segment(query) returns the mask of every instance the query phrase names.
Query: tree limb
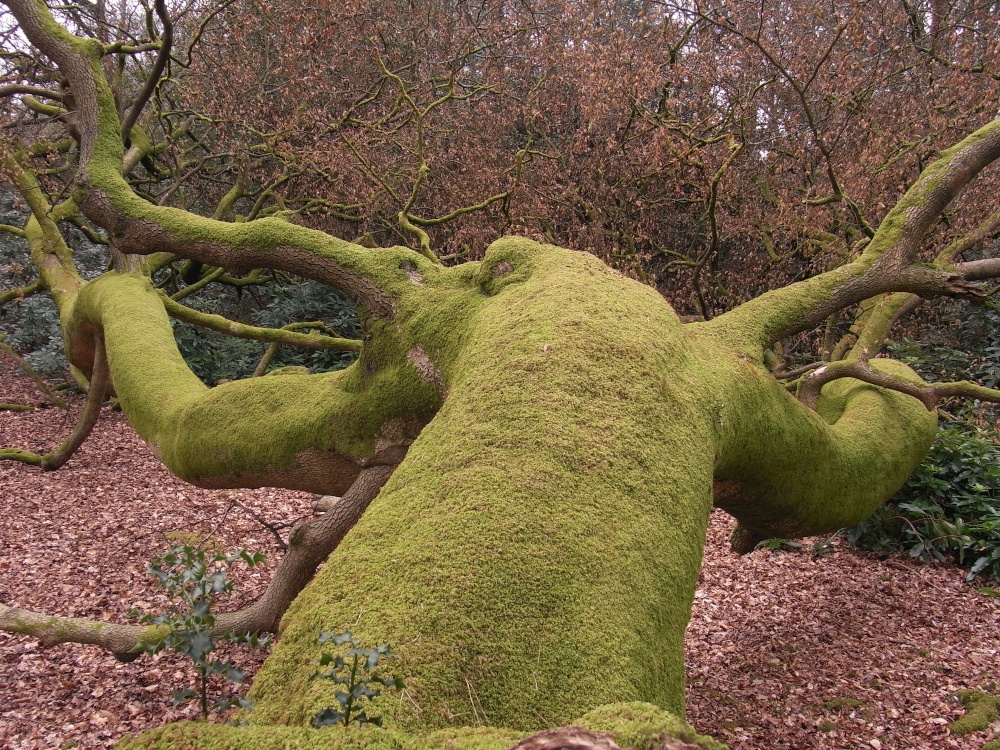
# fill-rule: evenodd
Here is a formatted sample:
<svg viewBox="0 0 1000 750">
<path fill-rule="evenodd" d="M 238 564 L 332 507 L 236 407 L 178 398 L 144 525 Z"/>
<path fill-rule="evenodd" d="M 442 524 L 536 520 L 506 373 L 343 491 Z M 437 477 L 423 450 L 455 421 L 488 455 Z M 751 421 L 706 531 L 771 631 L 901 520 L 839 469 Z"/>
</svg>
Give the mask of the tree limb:
<svg viewBox="0 0 1000 750">
<path fill-rule="evenodd" d="M 160 19 L 162 26 L 159 50 L 151 72 L 147 76 L 139 94 L 123 120 L 121 126 L 121 137 L 124 142 L 128 140 L 131 130 L 149 99 L 155 90 L 164 72 L 171 53 L 173 37 L 173 28 L 169 13 L 163 0 L 155 0 L 154 7 L 156 14 Z"/>
<path fill-rule="evenodd" d="M 827 383 L 840 378 L 851 378 L 884 388 L 904 393 L 920 400 L 928 410 L 932 410 L 944 399 L 957 396 L 973 398 L 993 403 L 1000 403 L 1000 390 L 989 388 L 967 381 L 928 384 L 905 379 L 886 373 L 873 370 L 866 359 L 859 359 L 830 363 L 815 370 L 801 379 L 797 395 L 799 400 L 811 409 L 815 409 L 822 387 Z"/>
<path fill-rule="evenodd" d="M 235 337 L 280 344 L 286 344 L 316 350 L 360 351 L 362 343 L 360 340 L 333 337 L 315 333 L 301 334 L 287 328 L 277 329 L 257 327 L 237 322 L 219 315 L 201 312 L 180 304 L 161 291 L 160 292 L 165 309 L 170 316 L 181 321 L 220 332 Z M 305 324 L 314 326 L 318 324 Z"/>
<path fill-rule="evenodd" d="M 42 279 L 39 278 L 30 284 L 0 293 L 0 306 L 12 301 L 27 298 L 46 289 Z"/>
<path fill-rule="evenodd" d="M 0 97 L 7 97 L 17 95 L 27 95 L 46 98 L 62 103 L 64 96 L 62 92 L 45 88 L 40 86 L 36 86 L 24 84 L 6 84 L 0 86 Z"/>
<path fill-rule="evenodd" d="M 309 583 L 318 567 L 340 543 L 377 495 L 396 467 L 396 463 L 371 466 L 363 470 L 346 494 L 323 515 L 305 522 L 292 531 L 288 552 L 278 567 L 265 593 L 246 608 L 235 612 L 218 614 L 212 631 L 214 635 L 276 632 L 281 617 L 297 594 Z M 0 630 L 35 637 L 46 647 L 67 642 L 96 645 L 112 652 L 120 659 L 128 661 L 136 657 L 144 644 L 153 643 L 163 636 L 162 629 L 154 626 L 126 625 L 84 619 L 45 615 L 0 604 Z"/>
<path fill-rule="evenodd" d="M 103 343 L 99 337 L 95 337 L 94 368 L 85 404 L 69 437 L 52 451 L 44 455 L 18 449 L 0 449 L 0 460 L 14 460 L 31 465 L 39 466 L 44 470 L 56 470 L 66 463 L 89 436 L 100 415 L 100 410 L 105 398 L 110 381 L 108 364 Z"/>
<path fill-rule="evenodd" d="M 94 41 L 75 37 L 57 24 L 46 7 L 31 0 L 11 0 L 9 5 L 27 38 L 58 65 L 73 91 L 80 136 L 80 179 L 87 191 L 80 206 L 89 218 L 107 230 L 123 253 L 144 255 L 162 251 L 232 269 L 271 268 L 297 273 L 343 290 L 379 318 L 394 315 L 394 297 L 410 289 L 408 276 L 398 269 L 403 256 L 426 267 L 428 275 L 433 264 L 415 253 L 399 248 L 376 253 L 317 231 L 272 218 L 246 223 L 227 223 L 199 217 L 181 210 L 151 205 L 135 194 L 122 176 L 122 139 L 114 96 L 99 66 L 104 47 Z"/>
<path fill-rule="evenodd" d="M 875 235 L 857 259 L 836 269 L 764 294 L 703 325 L 738 347 L 756 348 L 812 328 L 840 309 L 887 292 L 910 292 L 924 297 L 947 296 L 982 296 L 983 290 L 970 282 L 964 273 L 921 263 L 918 256 L 923 239 L 943 210 L 965 185 L 1000 156 L 1000 118 L 980 128 L 957 144 L 942 152 L 937 160 L 924 169 L 916 181 L 881 222 Z"/>
</svg>

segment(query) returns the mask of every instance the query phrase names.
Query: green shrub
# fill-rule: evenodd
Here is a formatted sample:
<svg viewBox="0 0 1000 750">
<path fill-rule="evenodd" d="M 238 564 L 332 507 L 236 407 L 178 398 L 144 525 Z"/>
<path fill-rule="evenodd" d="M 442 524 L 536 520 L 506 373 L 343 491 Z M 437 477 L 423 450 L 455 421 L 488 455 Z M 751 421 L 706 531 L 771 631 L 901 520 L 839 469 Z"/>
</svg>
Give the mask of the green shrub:
<svg viewBox="0 0 1000 750">
<path fill-rule="evenodd" d="M 887 553 L 903 552 L 926 561 L 950 559 L 969 569 L 967 580 L 972 581 L 978 574 L 1000 580 L 1000 449 L 988 434 L 958 424 L 942 426 L 926 459 L 892 501 L 860 524 L 847 530 L 848 541 L 859 547 Z"/>
<path fill-rule="evenodd" d="M 314 726 L 319 727 L 341 724 L 346 727 L 353 723 L 360 725 L 367 724 L 382 726 L 381 717 L 368 714 L 366 707 L 369 702 L 378 696 L 383 688 L 402 690 L 406 685 L 401 678 L 385 677 L 374 673 L 382 660 L 395 658 L 388 643 L 371 649 L 362 648 L 349 630 L 342 633 L 321 633 L 317 641 L 320 645 L 331 643 L 340 649 L 339 653 L 323 653 L 318 662 L 319 666 L 330 669 L 316 671 L 311 678 L 327 680 L 336 685 L 335 694 L 339 707 L 322 709 L 313 719 Z"/>
<path fill-rule="evenodd" d="M 166 632 L 159 640 L 143 645 L 147 652 L 156 653 L 162 650 L 172 650 L 187 656 L 194 664 L 198 677 L 195 688 L 186 687 L 173 692 L 174 706 L 198 698 L 202 718 L 206 720 L 210 709 L 222 710 L 234 705 L 251 708 L 250 702 L 243 698 L 233 699 L 221 695 L 212 702 L 210 693 L 212 676 L 216 676 L 229 683 L 243 683 L 244 674 L 230 662 L 216 659 L 211 656 L 219 639 L 259 647 L 266 645 L 266 640 L 254 635 L 217 635 L 212 632 L 216 620 L 211 610 L 219 596 L 232 590 L 232 582 L 228 575 L 229 568 L 239 560 L 251 567 L 265 560 L 263 555 L 241 550 L 228 556 L 218 552 L 210 553 L 189 545 L 175 547 L 153 561 L 148 570 L 178 604 L 170 611 L 160 615 L 140 615 L 141 622 L 164 627 Z"/>
</svg>

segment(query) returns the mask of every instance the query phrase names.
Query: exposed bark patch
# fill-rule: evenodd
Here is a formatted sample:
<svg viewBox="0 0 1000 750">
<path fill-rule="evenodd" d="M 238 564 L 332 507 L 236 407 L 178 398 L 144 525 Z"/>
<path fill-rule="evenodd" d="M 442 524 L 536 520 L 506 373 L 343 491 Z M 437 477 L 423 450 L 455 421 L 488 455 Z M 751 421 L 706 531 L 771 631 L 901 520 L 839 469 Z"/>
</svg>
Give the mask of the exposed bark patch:
<svg viewBox="0 0 1000 750">
<path fill-rule="evenodd" d="M 409 261 L 406 261 L 400 264 L 400 269 L 404 271 L 411 282 L 416 285 L 424 285 L 424 281 L 423 277 L 419 272 L 415 264 Z"/>
<path fill-rule="evenodd" d="M 514 263 L 508 260 L 504 260 L 494 266 L 491 270 L 491 275 L 495 278 L 501 278 L 510 274 L 515 268 Z"/>
<path fill-rule="evenodd" d="M 414 367 L 423 379 L 427 382 L 431 383 L 443 398 L 446 393 L 446 388 L 443 375 L 423 349 L 418 345 L 407 351 L 407 359 Z"/>
<path fill-rule="evenodd" d="M 594 731 L 575 726 L 547 730 L 528 737 L 513 745 L 509 750 L 623 750 L 616 742 L 613 734 Z M 698 750 L 700 746 L 666 737 L 649 746 L 658 750 Z"/>
<path fill-rule="evenodd" d="M 356 478 L 361 468 L 360 464 L 343 455 L 315 449 L 309 449 L 297 455 L 299 465 L 295 470 L 295 489 L 318 494 L 337 494 L 345 492 Z M 261 487 L 278 486 L 279 478 L 288 474 L 288 469 L 276 467 L 271 471 L 254 471 L 228 472 L 218 476 L 191 478 L 190 481 L 197 486 L 207 489 L 225 489 L 235 487 Z M 284 484 L 289 484 L 286 478 Z"/>
<path fill-rule="evenodd" d="M 621 750 L 620 746 L 614 741 L 614 735 L 573 726 L 553 729 L 541 732 L 524 739 L 512 746 L 511 750 Z"/>
</svg>

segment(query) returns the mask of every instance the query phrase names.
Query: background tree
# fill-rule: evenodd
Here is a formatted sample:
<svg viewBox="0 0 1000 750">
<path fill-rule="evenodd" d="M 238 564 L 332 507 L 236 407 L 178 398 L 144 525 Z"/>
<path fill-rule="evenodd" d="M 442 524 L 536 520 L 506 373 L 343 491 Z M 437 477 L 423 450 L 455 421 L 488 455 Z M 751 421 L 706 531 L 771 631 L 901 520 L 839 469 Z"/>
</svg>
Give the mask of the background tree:
<svg viewBox="0 0 1000 750">
<path fill-rule="evenodd" d="M 711 501 L 739 518 L 735 547 L 747 550 L 762 538 L 832 531 L 864 518 L 897 489 L 924 455 L 935 431 L 934 404 L 954 394 L 997 400 L 998 392 L 968 383 L 926 384 L 900 364 L 876 357 L 890 326 L 916 296 L 987 298 L 996 263 L 957 255 L 996 231 L 988 212 L 953 199 L 1000 155 L 1000 122 L 974 116 L 978 128 L 924 165 L 905 194 L 875 222 L 844 171 L 839 140 L 855 120 L 815 86 L 837 51 L 865 49 L 864 4 L 826 10 L 778 4 L 756 19 L 717 9 L 635 4 L 529 12 L 503 6 L 351 8 L 373 49 L 328 97 L 297 94 L 292 82 L 322 79 L 323 57 L 282 52 L 296 9 L 257 7 L 238 24 L 215 8 L 185 7 L 176 23 L 162 3 L 147 9 L 143 31 L 106 33 L 63 9 L 68 32 L 41 2 L 17 0 L 8 37 L 10 119 L 4 167 L 32 214 L 22 229 L 37 278 L 10 297 L 45 288 L 57 306 L 69 357 L 92 404 L 103 400 L 108 378 L 128 420 L 178 476 L 204 487 L 275 485 L 344 495 L 329 513 L 298 528 L 269 592 L 247 610 L 218 618 L 219 629 L 281 630 L 280 643 L 254 682 L 251 727 L 174 726 L 136 740 L 136 745 L 281 746 L 292 739 L 319 743 L 308 724 L 331 700 L 329 688 L 309 679 L 320 651 L 316 636 L 359 622 L 355 635 L 397 649 L 410 700 L 379 706 L 392 730 L 428 742 L 509 744 L 517 735 L 485 725 L 523 732 L 575 722 L 634 744 L 636 735 L 697 740 L 683 721 L 683 638 Z M 727 244 L 761 229 L 760 196 L 782 189 L 815 221 L 833 222 L 826 271 L 721 312 Z M 289 273 L 338 288 L 358 303 L 362 341 L 249 326 L 189 310 L 173 297 L 212 283 L 252 285 Z M 359 350 L 359 361 L 339 372 L 241 380 L 207 389 L 179 354 L 166 313 L 263 341 Z M 687 270 L 706 321 L 683 324 L 658 293 L 615 272 L 595 256 L 511 236 L 482 249 L 460 239 L 465 222 L 499 221 L 499 233 L 521 229 L 595 249 L 638 275 L 651 273 L 652 220 L 670 201 L 662 176 L 678 178 L 666 227 L 689 226 L 698 242 L 666 254 Z M 74 639 L 130 654 L 155 635 L 146 629 L 44 616 L 0 606 L 0 627 L 54 643 Z M 852 337 L 826 336 L 828 361 L 806 371 L 790 394 L 777 345 L 863 303 Z M 195 42 L 217 51 L 249 50 L 239 75 L 215 77 L 256 103 L 242 110 L 190 63 Z M 73 219 L 107 247 L 113 271 L 89 281 L 80 274 L 59 225 Z M 985 62 L 914 41 L 921 60 L 993 85 Z M 764 255 L 804 276 L 808 222 L 792 243 L 761 242 Z M 730 174 L 751 181 L 772 159 L 778 166 L 734 210 L 723 197 Z M 584 220 L 576 234 L 535 217 L 548 203 Z M 782 57 L 782 29 L 820 38 L 792 60 Z M 306 225 L 328 221 L 360 229 L 353 244 Z M 2 456 L 52 466 L 52 458 L 10 449 Z M 390 36 L 384 28 L 392 11 L 413 26 Z M 729 64 L 708 57 L 715 43 L 733 45 Z M 480 259 L 445 267 L 435 249 L 450 255 Z M 476 133 L 463 150 L 451 136 L 475 125 Z M 358 190 L 360 201 L 323 189 L 343 184 Z M 804 136 L 806 145 L 785 155 L 778 149 Z M 806 165 L 803 173 L 786 174 L 784 160 Z M 310 50 L 329 51 L 319 31 Z M 53 141 L 56 122 L 71 136 Z"/>
</svg>

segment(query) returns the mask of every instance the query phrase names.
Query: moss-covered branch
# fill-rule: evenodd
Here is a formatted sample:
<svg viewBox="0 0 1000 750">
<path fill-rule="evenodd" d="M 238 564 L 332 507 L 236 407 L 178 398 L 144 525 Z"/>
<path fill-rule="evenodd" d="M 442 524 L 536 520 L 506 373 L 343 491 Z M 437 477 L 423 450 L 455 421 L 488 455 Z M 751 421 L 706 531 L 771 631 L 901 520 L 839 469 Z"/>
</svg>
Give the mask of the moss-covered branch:
<svg viewBox="0 0 1000 750">
<path fill-rule="evenodd" d="M 225 274 L 225 268 L 219 267 L 206 272 L 199 278 L 170 296 L 170 299 L 176 302 L 199 291 L 218 279 Z M 200 271 L 202 267 L 200 263 L 196 265 Z"/>
<path fill-rule="evenodd" d="M 276 484 L 317 492 L 340 494 L 348 488 L 366 462 L 378 453 L 392 422 L 407 426 L 397 428 L 408 436 L 437 406 L 440 395 L 400 353 L 396 361 L 385 355 L 377 368 L 353 368 L 335 373 L 237 381 L 210 390 L 191 372 L 178 351 L 162 297 L 145 277 L 110 273 L 88 283 L 79 296 L 68 330 L 72 360 L 86 372 L 92 371 L 92 338 L 100 331 L 105 339 L 115 388 L 122 409 L 139 434 L 157 450 L 162 461 L 179 477 L 204 487 L 258 486 Z"/>
<path fill-rule="evenodd" d="M 161 292 L 161 296 L 165 309 L 170 316 L 178 320 L 236 337 L 277 344 L 285 344 L 315 350 L 361 351 L 361 340 L 340 338 L 314 333 L 302 334 L 286 327 L 279 329 L 257 327 L 231 320 L 219 315 L 201 312 L 180 304 L 170 297 Z M 314 323 L 308 327 L 316 327 L 319 325 Z"/>
<path fill-rule="evenodd" d="M 840 309 L 886 292 L 909 292 L 926 296 L 982 294 L 962 273 L 918 262 L 918 254 L 925 236 L 942 211 L 965 185 L 1000 156 L 1000 118 L 989 123 L 939 155 L 938 159 L 925 169 L 914 184 L 886 216 L 858 259 L 834 270 L 765 294 L 704 325 L 727 341 L 750 352 L 793 334 L 812 328 Z"/>
<path fill-rule="evenodd" d="M 79 210 L 73 199 L 66 200 L 55 206 L 51 205 L 35 174 L 24 166 L 17 154 L 8 153 L 2 160 L 3 169 L 29 207 L 31 214 L 23 230 L 28 243 L 32 263 L 39 275 L 39 282 L 49 293 L 59 310 L 61 322 L 65 323 L 78 293 L 85 283 L 75 268 L 72 251 L 66 243 L 58 227 L 58 222 L 64 220 Z"/>
<path fill-rule="evenodd" d="M 19 300 L 27 298 L 45 290 L 45 285 L 40 278 L 27 285 L 20 287 L 0 292 L 0 306 L 15 300 Z"/>
<path fill-rule="evenodd" d="M 742 383 L 734 399 L 718 399 L 719 428 L 724 436 L 715 475 L 715 503 L 739 519 L 742 551 L 749 551 L 759 539 L 804 536 L 834 531 L 859 522 L 895 493 L 923 458 L 936 433 L 936 413 L 927 410 L 921 401 L 902 393 L 905 381 L 919 387 L 921 381 L 908 367 L 892 360 L 873 360 L 870 367 L 890 389 L 880 388 L 849 376 L 827 384 L 811 410 L 782 388 L 768 372 L 744 359 Z M 835 363 L 826 368 L 847 367 L 850 363 Z M 892 449 L 886 448 L 887 435 L 892 435 Z"/>
<path fill-rule="evenodd" d="M 0 230 L 14 235 L 22 238 L 26 236 L 22 228 L 6 224 L 0 224 Z"/>
<path fill-rule="evenodd" d="M 440 263 L 438 258 L 431 248 L 429 235 L 425 230 L 411 222 L 411 218 L 404 210 L 398 213 L 398 221 L 401 228 L 405 231 L 412 234 L 418 239 L 419 247 L 419 251 L 421 255 L 435 263 Z"/>
<path fill-rule="evenodd" d="M 884 388 L 907 394 L 919 400 L 928 410 L 932 410 L 943 400 L 954 397 L 968 397 L 991 403 L 1000 403 L 1000 390 L 986 387 L 967 381 L 939 383 L 926 383 L 899 377 L 887 372 L 879 372 L 873 369 L 868 361 L 863 359 L 834 362 L 814 370 L 801 379 L 797 394 L 800 401 L 810 408 L 816 408 L 823 385 L 841 378 L 851 378 Z"/>
<path fill-rule="evenodd" d="M 834 348 L 830 357 L 831 361 L 878 356 L 892 328 L 898 321 L 918 307 L 923 300 L 919 295 L 902 292 L 882 294 L 862 304 L 862 311 L 854 322 L 849 333 Z M 978 281 L 1000 276 L 1000 259 L 988 259 L 956 264 L 956 260 L 964 253 L 995 234 L 1000 226 L 1000 211 L 995 211 L 971 231 L 948 244 L 935 258 L 934 265 L 946 270 L 957 270 L 966 281 Z"/>
<path fill-rule="evenodd" d="M 509 198 L 512 191 L 508 190 L 501 193 L 491 196 L 476 204 L 461 207 L 452 211 L 445 215 L 433 218 L 423 218 L 412 214 L 408 214 L 408 218 L 412 223 L 421 227 L 438 226 L 446 223 L 466 214 L 486 209 L 493 204 Z"/>
<path fill-rule="evenodd" d="M 95 621 L 82 618 L 51 616 L 12 607 L 0 603 L 0 629 L 6 632 L 27 635 L 37 638 L 45 647 L 68 642 L 96 645 L 118 654 L 126 654 L 132 651 L 142 642 L 155 642 L 161 634 L 155 626 L 134 626 Z"/>
<path fill-rule="evenodd" d="M 196 216 L 178 209 L 151 205 L 136 195 L 122 176 L 122 136 L 114 96 L 101 70 L 102 45 L 70 34 L 54 20 L 45 5 L 31 0 L 12 0 L 10 5 L 27 37 L 57 64 L 69 82 L 78 106 L 76 116 L 80 133 L 81 178 L 87 191 L 80 205 L 87 216 L 112 234 L 121 253 L 144 254 L 162 251 L 232 269 L 271 268 L 293 272 L 338 287 L 379 318 L 393 314 L 393 298 L 409 289 L 409 279 L 399 266 L 404 262 L 427 265 L 426 273 L 431 273 L 431 262 L 403 248 L 374 252 L 328 235 L 273 218 L 243 223 L 228 223 Z"/>
</svg>

